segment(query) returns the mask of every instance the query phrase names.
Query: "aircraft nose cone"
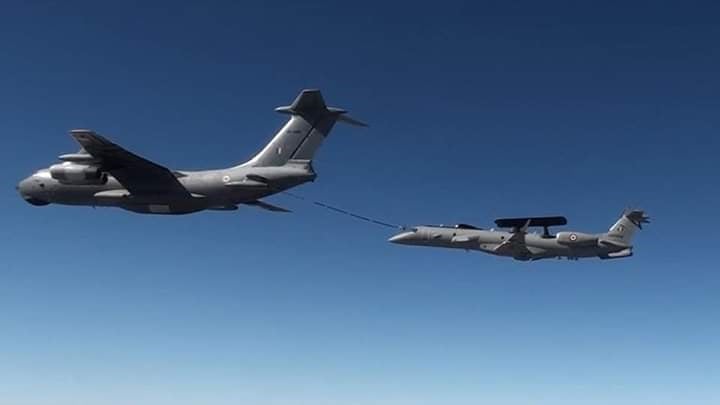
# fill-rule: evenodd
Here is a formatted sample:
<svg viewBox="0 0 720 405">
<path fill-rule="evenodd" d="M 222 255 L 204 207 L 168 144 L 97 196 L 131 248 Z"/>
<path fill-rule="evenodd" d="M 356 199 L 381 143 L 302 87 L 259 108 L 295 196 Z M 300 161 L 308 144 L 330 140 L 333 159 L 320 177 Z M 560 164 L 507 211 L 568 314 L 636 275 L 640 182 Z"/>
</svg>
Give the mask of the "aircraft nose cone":
<svg viewBox="0 0 720 405">
<path fill-rule="evenodd" d="M 20 181 L 16 187 L 17 191 L 24 200 L 30 204 L 38 206 L 42 206 L 50 204 L 49 202 L 37 195 L 37 184 L 31 176 Z"/>
<path fill-rule="evenodd" d="M 390 243 L 401 244 L 406 244 L 410 242 L 414 239 L 414 232 L 406 231 L 395 235 L 389 238 L 388 240 Z"/>
<path fill-rule="evenodd" d="M 30 178 L 26 178 L 22 180 L 17 184 L 16 189 L 23 198 L 26 199 L 31 196 L 29 196 L 29 194 L 31 187 L 30 182 Z"/>
</svg>

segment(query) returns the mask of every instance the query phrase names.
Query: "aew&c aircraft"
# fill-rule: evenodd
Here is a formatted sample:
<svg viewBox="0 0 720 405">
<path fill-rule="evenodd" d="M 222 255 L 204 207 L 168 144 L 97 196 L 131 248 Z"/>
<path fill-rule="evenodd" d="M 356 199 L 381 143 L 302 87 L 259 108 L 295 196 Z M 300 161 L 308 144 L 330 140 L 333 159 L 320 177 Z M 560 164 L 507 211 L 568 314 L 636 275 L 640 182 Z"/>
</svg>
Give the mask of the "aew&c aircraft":
<svg viewBox="0 0 720 405">
<path fill-rule="evenodd" d="M 464 224 L 452 226 L 417 226 L 393 236 L 388 240 L 395 244 L 476 250 L 495 255 L 511 257 L 517 260 L 525 261 L 552 258 L 567 258 L 572 260 L 589 257 L 598 257 L 602 259 L 612 259 L 630 257 L 633 253 L 632 240 L 636 230 L 642 229 L 642 224 L 649 223 L 649 217 L 639 210 L 631 210 L 625 212 L 622 216 L 606 233 L 594 234 L 566 231 L 553 235 L 548 231 L 550 226 L 567 225 L 567 219 L 561 216 L 555 217 L 508 218 L 495 220 L 497 228 L 510 228 L 510 231 L 493 229 L 487 230 Z M 545 229 L 542 234 L 527 232 L 529 227 L 537 227 Z"/>
</svg>

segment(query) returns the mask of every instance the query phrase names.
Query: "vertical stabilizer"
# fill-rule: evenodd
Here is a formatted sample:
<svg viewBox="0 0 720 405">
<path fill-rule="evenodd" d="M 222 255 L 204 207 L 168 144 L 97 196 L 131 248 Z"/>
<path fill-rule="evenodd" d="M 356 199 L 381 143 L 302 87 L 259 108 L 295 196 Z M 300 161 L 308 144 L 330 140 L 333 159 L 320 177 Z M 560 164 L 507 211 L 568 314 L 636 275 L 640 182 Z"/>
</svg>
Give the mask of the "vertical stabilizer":
<svg viewBox="0 0 720 405">
<path fill-rule="evenodd" d="M 621 242 L 627 245 L 631 245 L 631 241 L 637 229 L 642 229 L 642 224 L 649 223 L 649 218 L 642 210 L 628 210 L 623 215 L 610 229 L 607 234 L 607 238 Z"/>
<path fill-rule="evenodd" d="M 347 111 L 340 109 L 326 106 L 325 102 L 319 90 L 303 90 L 290 106 L 278 107 L 275 111 L 292 116 L 289 120 L 262 150 L 243 166 L 254 166 L 258 167 L 273 166 L 283 166 L 290 160 L 298 160 L 311 161 L 322 143 L 329 134 L 337 120 L 360 126 L 366 125 L 344 115 Z"/>
</svg>

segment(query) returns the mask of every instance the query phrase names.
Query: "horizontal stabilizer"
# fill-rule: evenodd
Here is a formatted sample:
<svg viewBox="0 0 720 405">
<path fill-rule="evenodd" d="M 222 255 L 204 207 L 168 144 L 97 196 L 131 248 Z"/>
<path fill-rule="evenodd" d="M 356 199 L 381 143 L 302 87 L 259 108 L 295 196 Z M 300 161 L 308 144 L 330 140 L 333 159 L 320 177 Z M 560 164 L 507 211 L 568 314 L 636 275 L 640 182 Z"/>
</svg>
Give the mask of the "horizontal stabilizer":
<svg viewBox="0 0 720 405">
<path fill-rule="evenodd" d="M 642 229 L 642 224 L 650 224 L 650 217 L 645 214 L 643 210 L 627 210 L 624 214 L 630 221 L 640 229 Z"/>
<path fill-rule="evenodd" d="M 291 105 L 287 106 L 277 107 L 275 111 L 282 113 L 305 116 L 311 116 L 328 112 L 328 110 L 322 95 L 320 91 L 316 89 L 305 89 L 299 94 Z"/>
<path fill-rule="evenodd" d="M 320 90 L 314 89 L 304 89 L 296 98 L 292 104 L 288 106 L 277 107 L 275 111 L 281 113 L 293 115 L 298 115 L 306 118 L 309 122 L 313 122 L 325 116 L 335 116 L 335 120 L 347 123 L 356 126 L 367 127 L 367 124 L 346 115 L 347 111 L 343 109 L 334 107 L 328 107 L 325 102 Z"/>
<path fill-rule="evenodd" d="M 207 208 L 208 210 L 217 211 L 233 211 L 238 210 L 238 207 L 235 205 L 226 205 L 224 206 L 212 206 Z"/>
<path fill-rule="evenodd" d="M 368 124 L 350 117 L 347 115 L 341 115 L 336 119 L 340 122 L 343 122 L 352 125 L 362 127 L 368 127 Z"/>
<path fill-rule="evenodd" d="M 274 212 L 284 212 L 286 213 L 291 212 L 290 210 L 277 206 L 259 200 L 248 202 L 243 204 L 253 206 L 263 209 Z"/>
<path fill-rule="evenodd" d="M 502 228 L 521 228 L 525 226 L 534 227 L 563 226 L 567 224 L 567 219 L 562 216 L 552 216 L 548 217 L 537 217 L 515 218 L 503 218 L 495 220 L 496 226 Z"/>
</svg>

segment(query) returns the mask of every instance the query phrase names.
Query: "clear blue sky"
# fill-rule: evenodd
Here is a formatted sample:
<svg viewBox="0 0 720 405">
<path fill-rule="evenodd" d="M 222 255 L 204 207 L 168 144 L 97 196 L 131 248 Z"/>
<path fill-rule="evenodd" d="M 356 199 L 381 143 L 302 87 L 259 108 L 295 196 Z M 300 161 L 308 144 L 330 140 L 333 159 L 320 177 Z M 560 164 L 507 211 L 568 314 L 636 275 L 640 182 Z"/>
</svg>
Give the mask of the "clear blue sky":
<svg viewBox="0 0 720 405">
<path fill-rule="evenodd" d="M 0 270 L 0 405 L 232 404 L 469 405 L 720 404 L 720 270 L 718 265 L 720 114 L 720 9 L 714 2 L 616 1 L 419 3 L 265 2 L 11 2 L 3 2 L 0 14 L 1 253 Z M 400 224 L 468 222 L 483 226 L 499 216 L 565 214 L 576 229 L 603 232 L 627 205 L 645 208 L 655 220 L 637 239 L 636 256 L 628 260 L 524 263 L 472 253 L 403 247 L 385 243 L 390 232 L 278 196 L 268 201 L 294 209 L 294 214 L 279 215 L 252 209 L 177 217 L 142 216 L 118 210 L 55 206 L 33 208 L 18 197 L 13 186 L 23 177 L 77 148 L 66 131 L 89 126 L 134 151 L 170 167 L 188 169 L 226 166 L 243 160 L 261 147 L 285 120 L 271 109 L 289 102 L 304 87 L 321 87 L 329 104 L 342 107 L 371 124 L 369 130 L 338 126 L 317 157 L 318 182 L 299 188 L 298 193 Z"/>
</svg>

